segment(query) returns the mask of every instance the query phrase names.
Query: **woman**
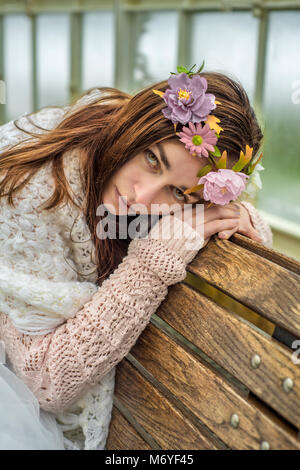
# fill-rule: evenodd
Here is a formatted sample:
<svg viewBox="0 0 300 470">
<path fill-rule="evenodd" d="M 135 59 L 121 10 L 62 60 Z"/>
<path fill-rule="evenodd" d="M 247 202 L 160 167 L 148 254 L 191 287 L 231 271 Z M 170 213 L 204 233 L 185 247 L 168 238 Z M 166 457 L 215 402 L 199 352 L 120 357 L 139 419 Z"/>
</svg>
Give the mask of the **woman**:
<svg viewBox="0 0 300 470">
<path fill-rule="evenodd" d="M 250 203 L 245 202 L 209 204 L 203 188 L 184 195 L 185 190 L 199 184 L 198 170 L 203 171 L 208 161 L 205 155 L 215 141 L 214 136 L 205 149 L 202 137 L 194 140 L 196 151 L 192 153 L 184 134 L 189 132 L 173 115 L 166 116 L 166 99 L 170 79 L 145 89 L 133 97 L 112 88 L 98 88 L 71 107 L 43 109 L 32 118 L 39 131 L 33 133 L 34 125 L 26 129 L 28 116 L 21 118 L 29 137 L 25 142 L 26 135 L 15 122 L 1 127 L 0 191 L 1 199 L 0 227 L 2 272 L 0 278 L 0 338 L 5 349 L 7 366 L 2 365 L 0 387 L 1 416 L 0 431 L 0 445 L 7 448 L 65 448 L 104 449 L 112 406 L 115 366 L 129 351 L 167 294 L 168 286 L 184 280 L 187 266 L 212 235 L 217 234 L 226 238 L 236 231 L 271 247 L 271 231 Z M 218 150 L 228 152 L 227 168 L 233 168 L 246 144 L 251 147 L 255 157 L 261 143 L 262 135 L 246 94 L 241 86 L 222 74 L 202 73 L 203 97 L 213 105 L 206 113 L 219 119 L 223 129 L 218 128 Z M 160 220 L 150 226 L 149 237 L 119 236 L 125 227 L 137 217 L 138 211 L 147 217 L 153 213 Z M 107 215 L 117 228 L 117 236 L 105 236 L 102 222 Z M 196 206 L 204 203 L 204 219 L 200 225 L 196 222 Z M 185 92 L 180 88 L 178 96 L 186 109 L 190 102 Z M 183 234 L 180 216 L 185 203 L 190 205 L 185 213 Z M 5 404 L 11 395 L 18 391 L 9 408 Z M 175 203 L 179 209 L 174 214 L 169 210 Z M 200 76 L 187 74 L 189 81 Z M 157 204 L 164 208 L 156 211 Z"/>
</svg>

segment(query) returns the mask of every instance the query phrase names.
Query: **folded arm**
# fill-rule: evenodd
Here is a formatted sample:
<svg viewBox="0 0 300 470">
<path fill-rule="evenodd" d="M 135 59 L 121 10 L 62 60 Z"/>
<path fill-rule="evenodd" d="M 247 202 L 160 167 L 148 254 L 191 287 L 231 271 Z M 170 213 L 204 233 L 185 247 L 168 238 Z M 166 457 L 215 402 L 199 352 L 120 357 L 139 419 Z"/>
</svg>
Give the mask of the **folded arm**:
<svg viewBox="0 0 300 470">
<path fill-rule="evenodd" d="M 167 294 L 168 286 L 183 280 L 186 274 L 185 266 L 187 261 L 181 240 L 165 241 L 136 239 L 130 243 L 127 255 L 113 273 L 102 284 L 89 302 L 84 305 L 75 316 L 56 328 L 54 332 L 44 335 L 33 336 L 23 334 L 16 330 L 8 316 L 4 314 L 0 314 L 0 337 L 4 342 L 7 354 L 13 366 L 15 372 L 31 390 L 38 399 L 42 408 L 48 411 L 59 412 L 69 407 L 90 387 L 94 385 L 128 353 L 156 310 Z"/>
</svg>

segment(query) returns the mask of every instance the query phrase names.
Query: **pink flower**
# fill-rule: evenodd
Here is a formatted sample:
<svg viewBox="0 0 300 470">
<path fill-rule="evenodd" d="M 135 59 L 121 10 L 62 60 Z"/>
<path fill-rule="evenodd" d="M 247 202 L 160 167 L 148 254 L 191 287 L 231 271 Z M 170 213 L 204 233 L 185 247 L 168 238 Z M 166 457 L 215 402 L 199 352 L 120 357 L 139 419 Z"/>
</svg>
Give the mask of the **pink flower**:
<svg viewBox="0 0 300 470">
<path fill-rule="evenodd" d="M 217 171 L 211 171 L 199 179 L 198 184 L 204 184 L 203 196 L 206 201 L 210 201 L 216 204 L 224 205 L 235 199 L 245 190 L 246 184 L 246 180 L 249 176 L 243 173 L 234 171 L 230 169 L 220 169 Z"/>
<path fill-rule="evenodd" d="M 196 155 L 207 157 L 209 156 L 208 151 L 214 152 L 215 150 L 214 146 L 216 145 L 217 139 L 214 131 L 210 129 L 209 125 L 205 124 L 203 128 L 201 123 L 196 124 L 196 126 L 191 122 L 189 122 L 189 127 L 183 127 L 182 132 L 179 133 L 180 141 L 184 143 L 186 149 L 190 151 L 191 154 L 196 153 Z"/>
</svg>

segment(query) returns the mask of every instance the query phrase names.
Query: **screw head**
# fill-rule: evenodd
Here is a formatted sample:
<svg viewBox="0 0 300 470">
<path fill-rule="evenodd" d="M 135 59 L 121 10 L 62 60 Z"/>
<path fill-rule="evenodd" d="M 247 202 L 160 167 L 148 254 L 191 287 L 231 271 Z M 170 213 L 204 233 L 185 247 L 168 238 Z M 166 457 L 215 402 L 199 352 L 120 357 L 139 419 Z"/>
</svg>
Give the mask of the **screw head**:
<svg viewBox="0 0 300 470">
<path fill-rule="evenodd" d="M 239 419 L 238 415 L 234 413 L 235 414 L 232 414 L 230 421 L 231 426 L 235 428 L 237 428 L 239 424 Z"/>
<path fill-rule="evenodd" d="M 285 378 L 283 382 L 283 387 L 284 391 L 288 393 L 289 392 L 292 390 L 294 384 L 292 379 L 288 377 L 289 378 Z"/>
<path fill-rule="evenodd" d="M 266 441 L 262 441 L 260 445 L 260 449 L 263 450 L 269 450 L 270 448 L 270 444 Z"/>
<path fill-rule="evenodd" d="M 252 358 L 251 359 L 251 365 L 253 369 L 258 368 L 261 362 L 261 359 L 259 355 L 258 354 L 254 354 Z"/>
</svg>

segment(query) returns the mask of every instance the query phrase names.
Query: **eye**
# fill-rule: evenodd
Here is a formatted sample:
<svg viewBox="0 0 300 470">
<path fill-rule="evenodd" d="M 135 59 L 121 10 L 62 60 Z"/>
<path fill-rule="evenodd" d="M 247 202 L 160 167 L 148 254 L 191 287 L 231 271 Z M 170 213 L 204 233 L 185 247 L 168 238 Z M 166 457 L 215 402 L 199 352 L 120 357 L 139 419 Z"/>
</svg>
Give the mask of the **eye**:
<svg viewBox="0 0 300 470">
<path fill-rule="evenodd" d="M 153 169 L 156 170 L 160 167 L 160 162 L 159 160 L 151 150 L 146 150 L 145 153 L 145 158 L 148 166 Z M 188 201 L 188 197 L 178 188 L 172 186 L 171 191 L 173 195 L 177 201 L 186 202 Z"/>
<path fill-rule="evenodd" d="M 181 200 L 179 201 L 187 202 L 188 199 L 186 195 L 179 189 L 175 187 L 174 186 L 173 190 L 172 190 L 175 197 L 175 198 Z"/>
<path fill-rule="evenodd" d="M 159 161 L 158 159 L 152 151 L 148 150 L 145 153 L 145 157 L 148 164 L 151 168 L 157 169 L 157 168 L 159 165 Z"/>
</svg>

